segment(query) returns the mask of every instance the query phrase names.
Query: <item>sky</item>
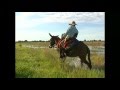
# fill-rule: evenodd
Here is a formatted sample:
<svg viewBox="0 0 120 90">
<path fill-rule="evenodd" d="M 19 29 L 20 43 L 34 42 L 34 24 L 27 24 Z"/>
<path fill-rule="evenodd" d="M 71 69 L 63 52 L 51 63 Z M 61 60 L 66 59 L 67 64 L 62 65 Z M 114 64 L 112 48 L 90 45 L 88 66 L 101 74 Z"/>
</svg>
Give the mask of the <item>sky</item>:
<svg viewBox="0 0 120 90">
<path fill-rule="evenodd" d="M 15 12 L 15 41 L 24 40 L 32 41 L 35 40 L 42 40 L 46 41 L 50 40 L 50 38 L 49 33 L 50 33 L 55 36 L 58 35 L 61 37 L 61 34 L 66 32 L 70 25 L 68 24 L 71 23 L 73 21 L 75 21 L 77 25 L 76 26 L 76 27 L 78 30 L 79 31 L 77 39 L 82 41 L 85 40 L 105 40 L 105 13 L 103 12 Z"/>
</svg>

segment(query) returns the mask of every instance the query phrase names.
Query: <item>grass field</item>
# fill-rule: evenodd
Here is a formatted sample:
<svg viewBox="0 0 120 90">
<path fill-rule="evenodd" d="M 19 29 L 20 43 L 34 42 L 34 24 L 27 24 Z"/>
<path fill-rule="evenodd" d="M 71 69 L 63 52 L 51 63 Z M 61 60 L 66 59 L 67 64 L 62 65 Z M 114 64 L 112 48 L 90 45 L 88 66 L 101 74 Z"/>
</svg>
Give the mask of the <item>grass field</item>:
<svg viewBox="0 0 120 90">
<path fill-rule="evenodd" d="M 15 69 L 16 73 L 16 78 L 105 78 L 105 65 L 104 67 L 105 61 L 105 56 L 103 55 L 99 55 L 96 53 L 95 52 L 91 54 L 91 58 L 93 69 L 91 70 L 90 71 L 87 67 L 86 69 L 86 65 L 85 65 L 81 68 L 82 67 L 78 67 L 70 66 L 67 62 L 66 64 L 67 60 L 63 63 L 59 58 L 59 53 L 55 50 L 57 49 L 45 48 L 34 48 L 24 47 L 28 45 L 30 46 L 41 47 L 46 46 L 48 47 L 49 42 L 19 42 L 21 43 L 16 43 L 16 62 L 15 64 L 16 68 Z M 98 43 L 92 43 L 84 42 L 88 45 L 94 46 L 103 45 L 104 47 L 104 43 L 103 42 L 99 44 Z"/>
</svg>

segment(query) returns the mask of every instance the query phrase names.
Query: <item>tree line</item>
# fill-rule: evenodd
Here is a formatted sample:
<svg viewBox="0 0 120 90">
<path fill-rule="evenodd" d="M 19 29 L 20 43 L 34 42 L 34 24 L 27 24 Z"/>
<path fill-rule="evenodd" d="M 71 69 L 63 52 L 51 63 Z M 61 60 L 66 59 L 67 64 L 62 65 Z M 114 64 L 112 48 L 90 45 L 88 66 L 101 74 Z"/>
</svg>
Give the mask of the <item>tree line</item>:
<svg viewBox="0 0 120 90">
<path fill-rule="evenodd" d="M 16 42 L 49 42 L 51 40 L 46 41 L 42 40 L 35 40 L 31 41 L 25 40 L 20 40 Z"/>
<path fill-rule="evenodd" d="M 25 40 L 20 40 L 16 42 L 49 42 L 50 40 L 45 41 L 43 40 L 35 40 L 31 41 Z M 103 40 L 86 40 L 86 39 L 82 41 L 86 42 L 91 41 L 89 42 L 93 41 L 91 42 L 100 41 L 105 41 Z"/>
</svg>

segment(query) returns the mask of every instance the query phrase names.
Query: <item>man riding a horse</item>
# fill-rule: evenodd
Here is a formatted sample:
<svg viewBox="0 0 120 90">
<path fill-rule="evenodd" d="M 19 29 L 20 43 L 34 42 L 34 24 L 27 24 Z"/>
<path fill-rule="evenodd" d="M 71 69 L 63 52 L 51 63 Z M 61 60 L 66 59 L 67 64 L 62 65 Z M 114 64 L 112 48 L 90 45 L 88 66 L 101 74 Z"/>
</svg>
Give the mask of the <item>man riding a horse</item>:
<svg viewBox="0 0 120 90">
<path fill-rule="evenodd" d="M 67 32 L 62 35 L 62 39 L 64 40 L 64 44 L 65 52 L 68 53 L 69 53 L 74 46 L 77 45 L 78 41 L 77 39 L 76 39 L 78 34 L 78 30 L 76 29 L 75 25 L 78 25 L 74 22 L 76 21 L 71 21 L 73 22 L 69 24 L 70 26 L 67 31 Z"/>
<path fill-rule="evenodd" d="M 55 47 L 53 46 L 56 45 L 58 50 L 59 50 L 60 56 L 60 58 L 65 58 L 66 56 L 71 57 L 76 57 L 78 56 L 81 60 L 81 65 L 82 67 L 83 63 L 87 64 L 90 69 L 92 68 L 90 57 L 90 51 L 89 47 L 85 44 L 83 43 L 85 42 L 80 41 L 79 42 L 76 38 L 78 34 L 78 31 L 75 26 L 76 24 L 74 20 L 71 24 L 69 24 L 70 26 L 65 34 L 62 34 L 62 38 L 61 39 L 57 36 L 54 36 L 49 33 L 50 37 L 51 36 L 49 48 Z M 86 56 L 88 55 L 88 60 L 86 60 Z"/>
</svg>

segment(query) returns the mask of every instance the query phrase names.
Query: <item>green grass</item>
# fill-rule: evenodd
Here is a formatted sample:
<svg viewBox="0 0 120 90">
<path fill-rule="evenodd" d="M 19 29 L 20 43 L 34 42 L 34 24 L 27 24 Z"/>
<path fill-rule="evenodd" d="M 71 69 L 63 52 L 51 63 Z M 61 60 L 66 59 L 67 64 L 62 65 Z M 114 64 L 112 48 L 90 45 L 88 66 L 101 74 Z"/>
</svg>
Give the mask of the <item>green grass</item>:
<svg viewBox="0 0 120 90">
<path fill-rule="evenodd" d="M 20 46 L 20 43 L 17 43 L 16 46 L 16 64 L 15 62 L 16 70 L 16 78 L 103 78 L 105 77 L 104 62 L 104 57 L 103 55 L 99 55 L 95 54 L 96 53 L 91 54 L 91 59 L 93 67 L 93 69 L 92 70 L 88 70 L 90 69 L 84 67 L 85 65 L 81 68 L 82 67 L 75 68 L 74 66 L 70 66 L 70 65 L 66 63 L 67 59 L 63 64 L 59 58 L 59 53 L 54 49 L 44 48 L 32 48 L 24 47 L 23 48 L 24 44 L 30 45 L 33 43 L 22 43 Z M 35 46 L 35 43 L 34 44 Z M 38 43 L 37 44 L 38 46 Z"/>
</svg>

